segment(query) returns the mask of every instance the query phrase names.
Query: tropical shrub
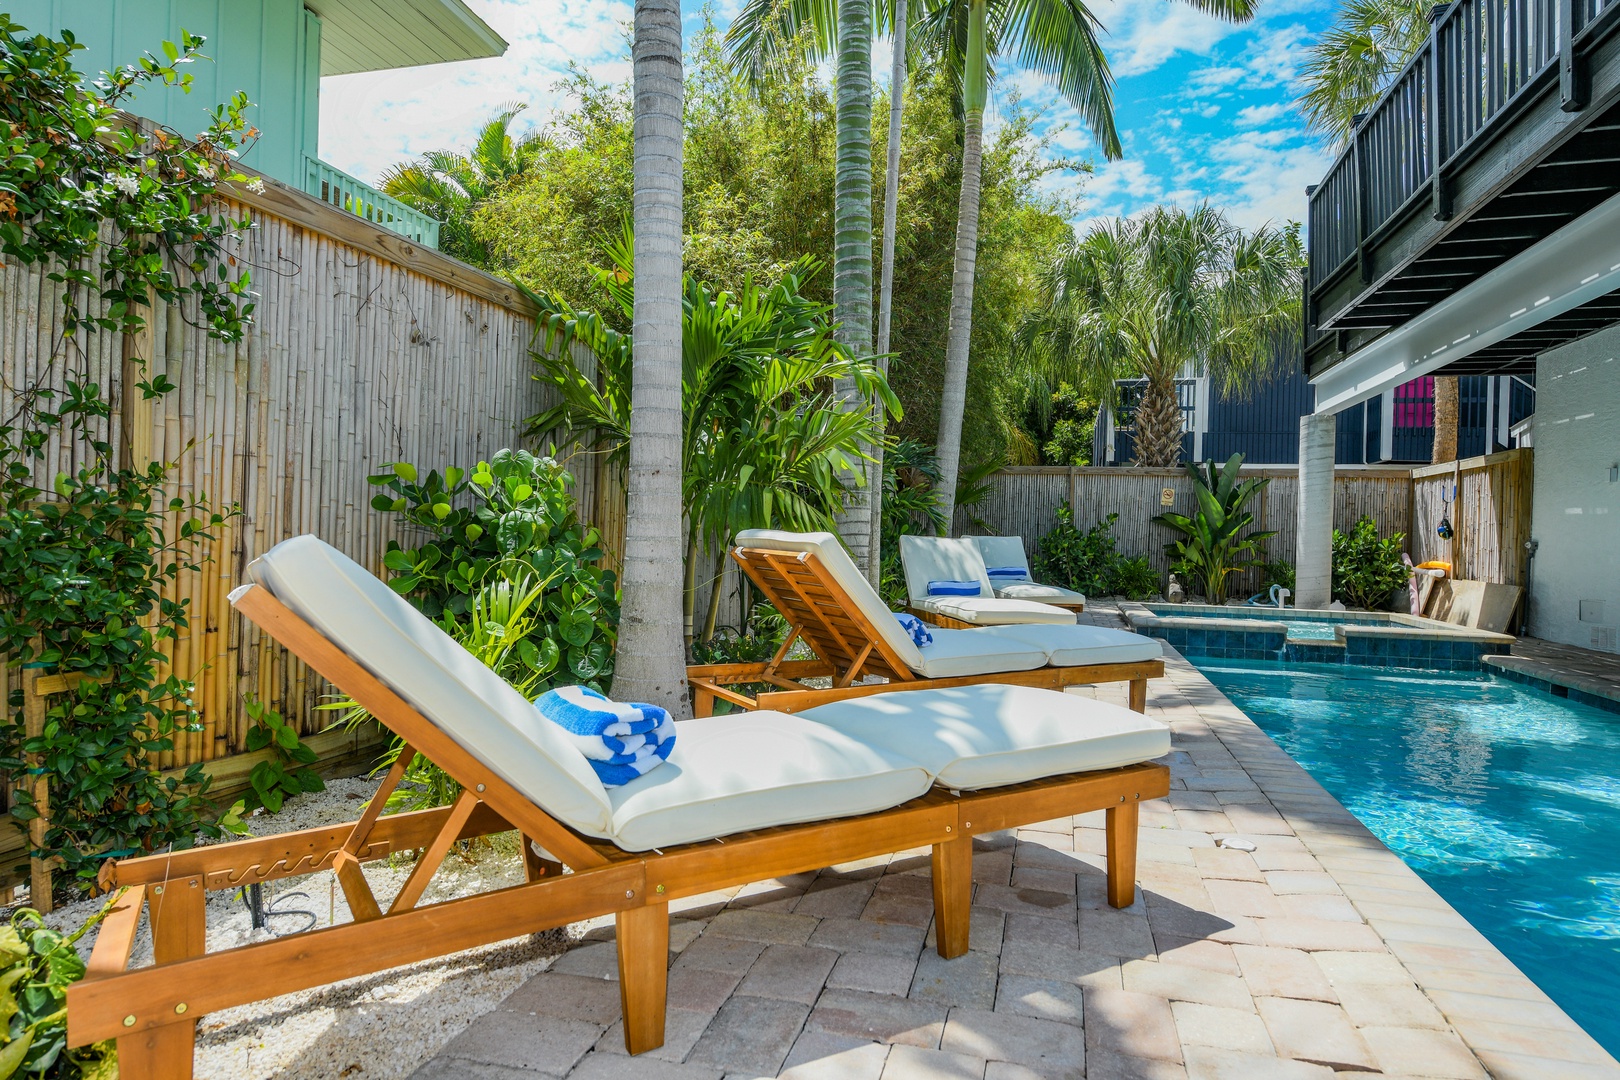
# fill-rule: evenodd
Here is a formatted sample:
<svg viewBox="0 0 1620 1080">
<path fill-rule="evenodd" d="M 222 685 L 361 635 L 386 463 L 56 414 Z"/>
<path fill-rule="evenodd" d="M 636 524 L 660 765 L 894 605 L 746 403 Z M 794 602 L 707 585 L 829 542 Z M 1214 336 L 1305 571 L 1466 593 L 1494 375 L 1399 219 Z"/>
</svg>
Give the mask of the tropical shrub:
<svg viewBox="0 0 1620 1080">
<path fill-rule="evenodd" d="M 1266 587 L 1276 585 L 1288 590 L 1292 594 L 1296 589 L 1296 573 L 1294 564 L 1289 561 L 1280 559 L 1266 562 L 1262 565 L 1266 575 Z"/>
<path fill-rule="evenodd" d="M 50 701 L 43 735 L 29 738 L 18 710 L 0 728 L 0 765 L 15 775 L 37 766 L 50 785 L 51 817 L 40 856 L 59 858 L 69 875 L 88 882 L 104 858 L 190 845 L 199 833 L 217 836 L 201 764 L 166 779 L 156 768 L 178 732 L 199 730 L 190 683 L 169 670 L 162 647 L 189 624 L 186 604 L 165 598 L 175 581 L 200 566 L 205 547 L 234 513 L 212 511 L 202 497 L 174 493 L 175 462 L 124 463 L 108 436 L 114 407 L 90 374 L 82 339 L 107 332 L 139 341 L 155 296 L 222 341 L 238 341 L 251 317 L 247 276 L 226 249 L 244 223 L 221 211 L 222 184 L 247 180 L 233 168 L 238 146 L 249 137 L 242 94 L 214 110 L 207 130 L 192 143 L 167 129 L 144 135 L 119 116 L 131 96 L 154 83 L 190 90 L 186 69 L 204 43 L 192 34 L 95 81 L 74 70 L 75 39 L 33 34 L 0 13 L 0 253 L 22 265 L 37 266 L 62 289 L 64 330 L 39 384 L 6 387 L 9 414 L 0 425 L 0 649 L 13 663 L 88 678 Z M 147 377 L 143 358 L 131 357 L 135 371 L 123 392 L 156 398 L 175 388 L 164 376 Z M 45 480 L 37 475 L 54 444 L 76 469 Z M 25 787 L 9 812 L 24 823 L 39 816 Z"/>
<path fill-rule="evenodd" d="M 1165 546 L 1173 561 L 1186 570 L 1210 604 L 1224 604 L 1227 598 L 1228 578 L 1231 574 L 1263 562 L 1262 544 L 1274 531 L 1247 531 L 1255 516 L 1244 507 L 1270 482 L 1265 478 L 1239 479 L 1242 454 L 1234 454 L 1219 470 L 1212 460 L 1202 469 L 1191 463 L 1186 469 L 1194 481 L 1198 508 L 1192 517 L 1168 512 L 1151 520 L 1181 533 L 1184 537 Z"/>
<path fill-rule="evenodd" d="M 48 928 L 37 911 L 30 908 L 18 909 L 0 930 L 0 1056 L 0 1080 L 22 1075 L 81 1080 L 116 1080 L 118 1073 L 115 1043 L 109 1040 L 70 1049 L 67 1045 L 67 988 L 84 977 L 87 967 L 74 945 L 105 916 L 113 901 L 70 936 Z"/>
<path fill-rule="evenodd" d="M 325 790 L 325 783 L 311 767 L 317 760 L 317 754 L 300 740 L 296 727 L 286 721 L 279 712 L 250 696 L 244 703 L 252 723 L 246 734 L 245 746 L 248 752 L 270 751 L 270 758 L 256 763 L 249 775 L 249 790 L 234 809 L 237 817 L 261 808 L 272 814 L 278 813 L 287 797 Z"/>
<path fill-rule="evenodd" d="M 717 292 L 688 273 L 683 281 L 682 396 L 685 419 L 682 452 L 682 497 L 686 527 L 684 597 L 688 640 L 694 639 L 694 608 L 700 569 L 717 571 L 737 531 L 750 528 L 836 531 L 835 519 L 850 498 L 849 483 L 864 477 L 872 443 L 882 434 L 872 411 L 845 409 L 835 385 L 845 380 L 862 396 L 898 416 L 898 405 L 871 359 L 854 357 L 833 338 L 832 306 L 806 297 L 805 284 L 819 273 L 820 262 L 807 257 L 791 265 L 769 289 L 749 278 L 737 293 Z M 536 378 L 556 389 L 559 404 L 529 420 L 529 434 L 557 433 L 608 452 L 610 462 L 623 462 L 628 452 L 631 357 L 630 340 L 595 313 L 579 311 L 560 299 L 529 294 L 540 308 Z M 602 286 L 627 321 L 634 308 L 633 239 L 627 234 L 609 250 L 612 267 L 599 272 Z M 577 341 L 596 355 L 598 374 L 594 380 L 579 369 L 568 346 Z M 713 631 L 719 592 L 713 595 L 704 636 Z"/>
<path fill-rule="evenodd" d="M 567 488 L 573 478 L 551 457 L 538 458 L 525 451 L 502 450 L 468 474 L 454 467 L 422 477 L 414 466 L 397 462 L 370 480 L 385 490 L 372 498 L 375 510 L 399 514 L 427 536 L 419 546 L 407 549 L 392 541 L 385 556 L 390 586 L 434 619 L 446 633 L 530 700 L 556 685 L 582 684 L 605 693 L 610 691 L 619 612 L 615 574 L 595 565 L 602 555 L 597 532 L 580 523 Z M 460 792 L 460 785 L 429 759 L 416 754 L 386 804 L 390 812 L 448 804 Z M 359 724 L 370 715 L 347 698 L 322 706 L 343 712 L 343 723 Z M 406 744 L 397 736 L 378 762 L 377 772 L 396 763 Z"/>
<path fill-rule="evenodd" d="M 1065 501 L 1056 509 L 1058 524 L 1037 542 L 1031 563 L 1032 573 L 1036 580 L 1069 588 L 1089 596 L 1122 596 L 1136 600 L 1151 599 L 1159 594 L 1159 574 L 1145 557 L 1126 557 L 1119 553 L 1111 529 L 1119 516 L 1116 512 L 1084 531 L 1074 525 L 1072 507 Z"/>
<path fill-rule="evenodd" d="M 531 683 L 541 692 L 558 682 L 579 683 L 606 692 L 611 682 L 619 609 L 615 574 L 596 565 L 602 555 L 597 531 L 581 523 L 568 489 L 573 477 L 554 460 L 518 450 L 502 450 L 467 473 L 456 467 L 421 475 L 415 466 L 399 462 L 369 480 L 384 489 L 371 500 L 375 510 L 399 514 L 424 537 L 411 549 L 391 541 L 384 558 L 390 585 L 470 648 L 480 634 L 493 634 L 516 604 L 534 625 L 501 653 L 501 674 L 516 685 Z M 540 596 L 524 602 L 535 588 Z"/>
<path fill-rule="evenodd" d="M 1394 590 L 1407 584 L 1410 572 L 1403 561 L 1404 533 L 1380 539 L 1375 521 L 1368 517 L 1362 517 L 1348 535 L 1335 529 L 1333 538 L 1332 595 L 1347 606 L 1374 610 L 1384 608 Z"/>
</svg>

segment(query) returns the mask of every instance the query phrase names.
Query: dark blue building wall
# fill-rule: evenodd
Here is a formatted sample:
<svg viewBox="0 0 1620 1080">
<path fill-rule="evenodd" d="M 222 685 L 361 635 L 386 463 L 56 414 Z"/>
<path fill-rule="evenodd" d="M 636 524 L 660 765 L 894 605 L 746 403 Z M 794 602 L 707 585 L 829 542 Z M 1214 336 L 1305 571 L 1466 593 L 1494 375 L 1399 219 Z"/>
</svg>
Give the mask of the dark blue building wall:
<svg viewBox="0 0 1620 1080">
<path fill-rule="evenodd" d="M 1268 464 L 1298 464 L 1299 418 L 1314 409 L 1314 391 L 1296 364 L 1292 364 L 1283 372 L 1248 396 L 1225 396 L 1216 385 L 1211 387 L 1209 420 L 1204 438 L 1204 458 L 1223 462 L 1234 453 L 1242 453 L 1247 461 Z"/>
<path fill-rule="evenodd" d="M 1314 391 L 1297 364 L 1287 364 L 1277 376 L 1247 396 L 1222 394 L 1217 386 L 1211 386 L 1208 423 L 1203 438 L 1203 459 L 1223 461 L 1238 452 L 1253 464 L 1298 464 L 1299 418 L 1314 410 Z M 1432 449 L 1433 380 L 1425 377 L 1391 391 L 1394 397 L 1391 463 L 1427 463 Z M 1467 458 L 1506 449 L 1500 414 L 1491 417 L 1490 376 L 1459 378 L 1459 456 Z M 1377 398 L 1338 413 L 1336 420 L 1336 462 L 1341 465 L 1382 463 L 1384 402 Z M 1534 391 L 1520 382 L 1503 382 L 1498 387 L 1510 386 L 1508 427 L 1534 412 Z M 1115 431 L 1115 463 L 1128 464 L 1133 454 L 1131 431 L 1123 429 Z M 1192 427 L 1196 388 L 1192 380 L 1184 380 L 1179 388 L 1188 428 Z M 1183 436 L 1182 460 L 1192 460 L 1196 448 L 1191 430 Z M 1122 397 L 1128 407 L 1132 400 L 1130 389 L 1125 387 Z M 1103 452 L 1099 430 L 1098 461 Z"/>
</svg>

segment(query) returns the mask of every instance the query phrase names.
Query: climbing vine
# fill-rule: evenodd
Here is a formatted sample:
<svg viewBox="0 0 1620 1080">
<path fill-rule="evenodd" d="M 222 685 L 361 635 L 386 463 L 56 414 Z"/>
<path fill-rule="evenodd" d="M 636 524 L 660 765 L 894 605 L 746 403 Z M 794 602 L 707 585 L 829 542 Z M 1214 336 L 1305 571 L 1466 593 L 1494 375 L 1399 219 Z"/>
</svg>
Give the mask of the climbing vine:
<svg viewBox="0 0 1620 1080">
<path fill-rule="evenodd" d="M 156 768 L 177 733 L 199 729 L 190 683 L 165 666 L 164 645 L 189 624 L 186 602 L 167 598 L 170 583 L 201 565 L 204 549 L 236 511 L 211 509 L 204 496 L 174 492 L 176 463 L 124 461 L 108 438 L 114 404 L 90 373 L 82 339 L 106 331 L 139 341 L 154 302 L 162 301 L 221 341 L 239 340 L 252 316 L 248 274 L 236 267 L 230 248 L 247 222 L 231 218 L 218 196 L 223 182 L 257 185 L 235 169 L 236 154 L 256 136 L 243 117 L 248 101 L 240 94 L 213 110 L 206 130 L 194 137 L 140 127 L 119 110 L 138 88 L 166 86 L 189 93 L 187 66 L 202 58 L 203 39 L 191 34 L 121 69 L 87 80 L 73 67 L 74 36 L 35 35 L 0 13 L 0 252 L 7 261 L 41 266 L 61 290 L 63 333 L 28 385 L 0 385 L 0 647 L 12 664 L 82 677 L 73 691 L 53 697 L 42 733 L 30 737 L 24 728 L 21 691 L 13 691 L 9 724 L 0 727 L 0 767 L 44 774 L 50 790 L 49 828 L 38 856 L 59 858 L 70 875 L 91 880 L 103 858 L 190 844 L 199 833 L 217 835 L 200 765 L 166 778 Z M 165 377 L 148 377 L 144 357 L 133 356 L 135 379 L 121 391 L 156 399 L 175 388 Z M 10 813 L 25 822 L 38 812 L 25 792 Z M 69 466 L 43 479 L 53 447 Z"/>
</svg>

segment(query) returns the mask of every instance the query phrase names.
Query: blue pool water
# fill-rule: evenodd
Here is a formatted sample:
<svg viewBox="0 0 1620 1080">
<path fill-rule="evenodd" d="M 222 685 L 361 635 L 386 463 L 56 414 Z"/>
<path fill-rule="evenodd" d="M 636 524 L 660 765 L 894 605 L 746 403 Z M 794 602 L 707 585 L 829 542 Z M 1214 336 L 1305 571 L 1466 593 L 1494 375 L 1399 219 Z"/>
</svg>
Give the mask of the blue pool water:
<svg viewBox="0 0 1620 1080">
<path fill-rule="evenodd" d="M 1390 675 L 1343 668 L 1313 670 L 1266 663 L 1233 667 L 1214 660 L 1198 666 L 1208 678 L 1613 1054 L 1620 1050 L 1620 857 L 1620 715 L 1493 677 L 1467 679 L 1436 673 Z"/>
</svg>

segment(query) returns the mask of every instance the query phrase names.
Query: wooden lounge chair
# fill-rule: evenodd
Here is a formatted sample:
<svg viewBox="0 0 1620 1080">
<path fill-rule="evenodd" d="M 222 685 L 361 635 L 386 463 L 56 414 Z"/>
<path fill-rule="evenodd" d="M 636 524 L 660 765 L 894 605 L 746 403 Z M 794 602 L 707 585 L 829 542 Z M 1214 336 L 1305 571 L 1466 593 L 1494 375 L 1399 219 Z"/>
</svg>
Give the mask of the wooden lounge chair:
<svg viewBox="0 0 1620 1080">
<path fill-rule="evenodd" d="M 191 1077 L 196 1022 L 209 1013 L 607 914 L 615 915 L 625 1042 L 631 1054 L 659 1047 L 664 1039 L 670 900 L 914 847 L 931 847 L 937 950 L 948 959 L 968 950 L 973 836 L 1099 808 L 1107 809 L 1108 898 L 1116 908 L 1132 903 L 1139 800 L 1168 794 L 1168 769 L 1150 761 L 1170 748 L 1167 728 L 1115 706 L 1023 687 L 984 686 L 873 697 L 812 710 L 826 718 L 750 712 L 684 723 L 669 763 L 608 795 L 575 749 L 518 694 L 364 570 L 310 536 L 281 544 L 249 569 L 254 582 L 231 594 L 234 606 L 410 743 L 357 822 L 108 863 L 101 883 L 119 894 L 98 935 L 85 978 L 68 989 L 69 1044 L 117 1039 L 122 1080 L 174 1080 Z M 356 921 L 212 953 L 206 948 L 205 894 L 326 869 L 335 870 Z M 424 889 L 455 840 L 512 830 L 522 833 L 525 884 L 421 906 Z M 449 807 L 379 817 L 379 811 L 414 753 L 425 754 L 463 786 Z M 400 892 L 384 907 L 361 874 L 360 863 L 411 850 L 423 852 Z M 142 912 L 150 919 L 155 963 L 127 968 Z M 736 773 L 743 762 L 780 778 L 761 782 Z M 681 799 L 682 786 L 706 791 L 702 799 Z"/>
<path fill-rule="evenodd" d="M 790 633 L 774 657 L 764 662 L 688 666 L 696 715 L 709 715 L 717 698 L 745 708 L 795 712 L 831 701 L 898 690 L 996 683 L 1061 689 L 1073 685 L 1128 681 L 1130 707 L 1145 710 L 1147 679 L 1164 676 L 1161 644 L 1150 637 L 1096 626 L 1026 625 L 933 630 L 934 644 L 919 650 L 832 534 L 750 530 L 739 534 L 731 555 L 790 625 Z M 815 659 L 787 660 L 791 647 L 802 640 L 815 654 Z M 830 687 L 810 687 L 802 679 L 830 679 Z M 859 682 L 870 675 L 886 678 L 889 683 Z"/>
<path fill-rule="evenodd" d="M 901 535 L 899 547 L 908 595 L 908 611 L 928 622 L 945 628 L 962 629 L 984 626 L 1037 624 L 1048 625 L 1076 625 L 1078 607 L 1071 609 L 1031 598 L 1003 596 L 996 588 L 979 548 L 972 539 Z M 935 595 L 932 588 L 937 582 L 970 583 L 979 590 L 972 595 Z"/>
<path fill-rule="evenodd" d="M 1030 600 L 1083 612 L 1085 600 L 1084 594 L 1063 587 L 1039 583 L 1033 580 L 1023 540 L 1016 536 L 972 536 L 965 538 L 977 548 L 987 568 L 1018 568 L 1023 572 L 1021 577 L 1004 580 L 991 576 L 995 596 L 1000 598 Z"/>
</svg>

